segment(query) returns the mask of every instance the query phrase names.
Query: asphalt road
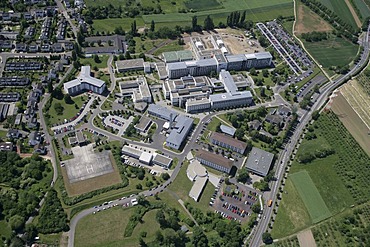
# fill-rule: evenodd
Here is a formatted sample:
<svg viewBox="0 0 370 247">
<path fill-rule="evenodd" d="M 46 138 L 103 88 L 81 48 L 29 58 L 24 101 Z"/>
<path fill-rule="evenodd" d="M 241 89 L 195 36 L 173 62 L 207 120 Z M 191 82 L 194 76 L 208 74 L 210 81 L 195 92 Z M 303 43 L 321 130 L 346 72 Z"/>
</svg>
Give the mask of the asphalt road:
<svg viewBox="0 0 370 247">
<path fill-rule="evenodd" d="M 369 24 L 366 36 L 365 34 L 361 43 L 364 47 L 364 51 L 358 64 L 353 67 L 347 74 L 341 76 L 331 83 L 328 84 L 321 88 L 321 93 L 315 104 L 311 107 L 310 111 L 306 111 L 301 118 L 292 137 L 291 137 L 289 145 L 287 145 L 285 150 L 280 154 L 276 164 L 276 170 L 275 175 L 276 181 L 272 182 L 271 187 L 270 199 L 272 200 L 274 206 L 276 199 L 276 195 L 278 191 L 279 186 L 284 174 L 285 168 L 294 149 L 306 125 L 311 119 L 312 112 L 319 109 L 324 106 L 324 105 L 332 91 L 340 85 L 345 82 L 353 75 L 362 70 L 368 59 L 369 55 L 369 44 L 370 26 Z M 251 239 L 249 246 L 253 247 L 262 246 L 262 234 L 267 230 L 270 219 L 272 215 L 273 207 L 265 207 L 263 212 L 263 216 L 260 220 Z"/>
</svg>

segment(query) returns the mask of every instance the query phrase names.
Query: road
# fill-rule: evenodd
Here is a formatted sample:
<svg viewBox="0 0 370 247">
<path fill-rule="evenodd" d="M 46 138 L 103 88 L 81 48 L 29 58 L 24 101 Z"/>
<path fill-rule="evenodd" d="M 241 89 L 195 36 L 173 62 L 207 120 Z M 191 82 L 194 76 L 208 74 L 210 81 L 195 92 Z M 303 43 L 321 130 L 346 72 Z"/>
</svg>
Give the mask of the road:
<svg viewBox="0 0 370 247">
<path fill-rule="evenodd" d="M 55 0 L 55 4 L 56 3 L 58 8 L 70 25 L 75 38 L 77 38 L 77 33 L 78 29 L 77 28 L 72 21 L 62 1 L 60 0 Z"/>
<path fill-rule="evenodd" d="M 321 94 L 310 110 L 305 112 L 301 118 L 299 123 L 296 128 L 294 133 L 290 140 L 289 144 L 286 148 L 279 156 L 277 160 L 276 170 L 275 175 L 276 181 L 272 181 L 271 187 L 270 198 L 266 198 L 272 200 L 275 206 L 276 196 L 279 186 L 284 174 L 285 168 L 294 149 L 306 125 L 311 119 L 312 112 L 321 108 L 322 108 L 333 90 L 348 80 L 352 76 L 361 71 L 366 64 L 369 56 L 369 44 L 370 26 L 369 24 L 366 36 L 365 34 L 361 43 L 364 47 L 364 51 L 358 64 L 351 68 L 351 70 L 345 75 L 339 77 L 331 83 L 327 84 L 320 90 Z M 263 212 L 263 216 L 260 220 L 253 235 L 249 246 L 253 247 L 262 246 L 262 234 L 268 229 L 268 225 L 272 216 L 272 212 L 274 207 L 265 207 Z"/>
</svg>

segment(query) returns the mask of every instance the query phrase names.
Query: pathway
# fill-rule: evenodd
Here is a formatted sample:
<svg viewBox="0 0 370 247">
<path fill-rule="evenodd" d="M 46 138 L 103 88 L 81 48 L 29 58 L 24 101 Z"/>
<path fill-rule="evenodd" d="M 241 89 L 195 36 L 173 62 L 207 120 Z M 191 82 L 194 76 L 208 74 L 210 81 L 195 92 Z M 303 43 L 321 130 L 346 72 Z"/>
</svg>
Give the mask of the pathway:
<svg viewBox="0 0 370 247">
<path fill-rule="evenodd" d="M 353 7 L 350 1 L 349 0 L 345 0 L 345 2 L 347 5 L 356 23 L 359 28 L 361 28 L 362 24 L 361 19 L 360 21 L 359 17 Z"/>
</svg>

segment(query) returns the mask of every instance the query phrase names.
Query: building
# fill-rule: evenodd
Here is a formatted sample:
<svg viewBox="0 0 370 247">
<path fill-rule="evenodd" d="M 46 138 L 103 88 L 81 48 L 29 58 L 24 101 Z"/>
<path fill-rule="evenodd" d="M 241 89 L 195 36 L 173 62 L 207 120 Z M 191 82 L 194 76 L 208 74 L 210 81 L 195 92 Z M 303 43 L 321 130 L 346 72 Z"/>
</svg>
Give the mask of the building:
<svg viewBox="0 0 370 247">
<path fill-rule="evenodd" d="M 31 70 L 35 71 L 38 70 L 42 70 L 43 66 L 41 63 L 37 62 L 8 62 L 10 63 L 6 63 L 5 68 L 6 71 L 27 71 Z"/>
<path fill-rule="evenodd" d="M 15 129 L 9 129 L 7 135 L 6 134 L 7 138 L 12 139 L 19 139 L 22 135 L 19 130 Z"/>
<path fill-rule="evenodd" d="M 23 77 L 13 76 L 15 77 L 0 77 L 0 86 L 3 87 L 20 87 L 29 85 L 31 81 L 30 80 L 29 78 Z"/>
<path fill-rule="evenodd" d="M 76 140 L 79 146 L 83 146 L 87 144 L 86 140 L 83 133 L 81 132 L 83 131 L 77 131 L 76 134 Z"/>
<path fill-rule="evenodd" d="M 144 76 L 140 76 L 134 81 L 126 81 L 120 82 L 120 88 L 121 94 L 123 97 L 130 96 L 132 97 L 134 103 L 144 102 L 151 103 L 152 101 L 152 96 L 146 79 Z"/>
<path fill-rule="evenodd" d="M 196 159 L 202 164 L 210 167 L 219 171 L 224 172 L 228 174 L 230 174 L 231 170 L 233 166 L 233 162 L 230 160 L 220 155 L 215 154 L 204 150 L 201 150 L 196 153 Z"/>
<path fill-rule="evenodd" d="M 140 133 L 144 133 L 148 130 L 150 125 L 151 125 L 152 121 L 150 118 L 143 116 L 142 116 L 139 121 L 135 126 L 135 129 Z"/>
<path fill-rule="evenodd" d="M 188 166 L 186 172 L 189 179 L 194 182 L 193 186 L 189 192 L 189 197 L 193 198 L 196 201 L 198 201 L 205 186 L 208 180 L 208 173 L 204 166 L 202 166 L 198 160 L 193 160 Z"/>
<path fill-rule="evenodd" d="M 207 98 L 203 98 L 201 99 L 193 99 L 187 100 L 185 104 L 185 108 L 187 113 L 194 113 L 206 111 L 211 109 L 211 103 L 209 99 Z"/>
<path fill-rule="evenodd" d="M 163 80 L 167 78 L 168 77 L 168 73 L 167 72 L 165 63 L 161 62 L 157 62 L 156 64 L 155 62 L 155 67 L 156 69 L 160 80 Z"/>
<path fill-rule="evenodd" d="M 128 60 L 116 61 L 116 68 L 118 72 L 123 73 L 130 71 L 134 71 L 143 70 L 144 72 L 144 59 L 140 58 L 138 59 L 132 59 Z"/>
<path fill-rule="evenodd" d="M 163 84 L 163 91 L 166 98 L 170 100 L 172 105 L 176 106 L 185 107 L 187 100 L 192 99 L 208 98 L 212 91 L 212 87 L 207 77 L 203 76 L 199 77 L 186 76 L 179 79 L 170 80 L 166 80 Z"/>
<path fill-rule="evenodd" d="M 37 131 L 34 131 L 30 133 L 29 138 L 29 145 L 31 146 L 35 146 L 42 143 L 43 141 L 42 133 Z"/>
<path fill-rule="evenodd" d="M 246 167 L 247 170 L 255 174 L 262 176 L 266 176 L 268 173 L 272 164 L 274 156 L 274 154 L 268 152 L 255 147 L 253 147 L 251 151 L 247 160 Z"/>
<path fill-rule="evenodd" d="M 7 93 L 0 93 L 0 102 L 15 102 L 20 100 L 20 94 L 17 92 L 9 92 Z"/>
<path fill-rule="evenodd" d="M 150 104 L 148 108 L 148 114 L 162 119 L 168 121 L 173 122 L 178 115 L 175 111 L 172 110 L 165 107 L 160 106 L 155 104 Z"/>
<path fill-rule="evenodd" d="M 209 59 L 195 60 L 187 61 L 183 62 L 169 63 L 166 65 L 166 69 L 168 74 L 168 78 L 173 79 L 182 77 L 190 75 L 193 76 L 200 76 L 209 75 L 212 71 L 217 73 L 218 69 L 218 63 L 216 59 L 217 58 L 207 58 Z"/>
<path fill-rule="evenodd" d="M 13 146 L 12 142 L 1 142 L 0 145 L 0 151 L 13 151 L 14 149 L 14 144 Z"/>
<path fill-rule="evenodd" d="M 9 104 L 0 103 L 0 122 L 4 121 L 7 117 L 9 109 L 10 104 L 9 106 Z"/>
<path fill-rule="evenodd" d="M 221 147 L 226 148 L 238 153 L 243 154 L 244 154 L 245 151 L 247 147 L 247 145 L 246 143 L 233 138 L 228 135 L 216 132 L 213 132 L 211 136 L 210 137 L 212 144 L 217 145 Z"/>
<path fill-rule="evenodd" d="M 136 159 L 139 159 L 143 151 L 140 150 L 129 146 L 128 145 L 124 145 L 121 150 L 123 152 L 121 153 L 130 157 L 132 157 Z"/>
<path fill-rule="evenodd" d="M 166 146 L 167 146 L 174 149 L 179 150 L 181 146 L 185 140 L 191 129 L 193 124 L 193 120 L 194 119 L 181 115 L 176 118 L 176 123 L 174 127 L 172 129 L 169 135 L 166 139 Z"/>
<path fill-rule="evenodd" d="M 126 52 L 126 48 L 127 46 L 125 41 L 125 37 L 121 35 L 113 35 L 111 36 L 98 36 L 88 37 L 84 40 L 89 44 L 93 44 L 100 43 L 102 44 L 99 46 L 84 47 L 85 54 L 115 54 L 124 53 Z"/>
<path fill-rule="evenodd" d="M 153 157 L 154 156 L 150 153 L 146 152 L 142 152 L 139 158 L 139 161 L 144 164 L 149 165 L 151 164 Z"/>
<path fill-rule="evenodd" d="M 170 158 L 161 154 L 156 153 L 155 152 L 154 157 L 152 160 L 153 164 L 161 166 L 166 168 L 170 168 L 171 165 L 173 160 Z"/>
<path fill-rule="evenodd" d="M 80 75 L 75 79 L 71 81 L 64 83 L 64 89 L 67 93 L 71 95 L 75 95 L 81 93 L 85 91 L 91 91 L 98 94 L 102 94 L 106 89 L 106 85 L 104 81 L 93 77 L 90 74 L 90 66 L 82 66 L 81 69 Z"/>
<path fill-rule="evenodd" d="M 235 128 L 231 127 L 221 124 L 220 127 L 221 132 L 226 134 L 232 137 L 234 137 L 236 130 Z"/>
</svg>

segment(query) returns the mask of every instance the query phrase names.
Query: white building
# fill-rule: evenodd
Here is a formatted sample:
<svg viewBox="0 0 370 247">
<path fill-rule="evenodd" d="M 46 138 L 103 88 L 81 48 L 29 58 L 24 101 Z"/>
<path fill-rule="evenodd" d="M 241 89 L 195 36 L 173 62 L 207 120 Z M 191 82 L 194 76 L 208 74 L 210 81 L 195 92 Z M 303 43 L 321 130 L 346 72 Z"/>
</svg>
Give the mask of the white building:
<svg viewBox="0 0 370 247">
<path fill-rule="evenodd" d="M 91 91 L 98 94 L 102 94 L 106 89 L 106 85 L 104 81 L 93 77 L 90 74 L 91 71 L 90 66 L 82 66 L 81 69 L 80 75 L 75 79 L 71 81 L 64 83 L 64 89 L 67 93 L 71 95 L 75 95 L 81 93 L 85 91 Z"/>
</svg>

